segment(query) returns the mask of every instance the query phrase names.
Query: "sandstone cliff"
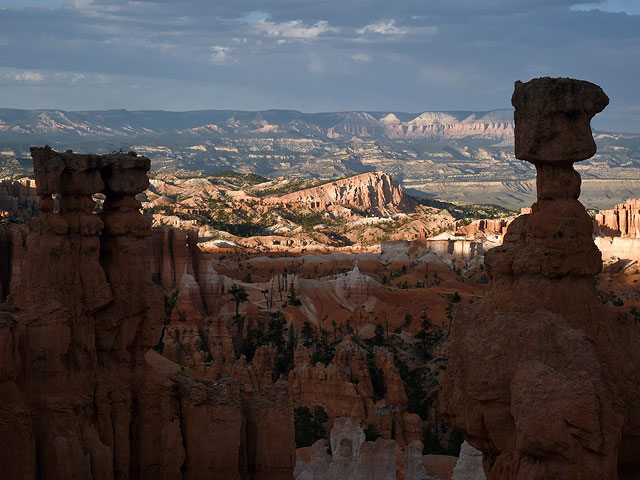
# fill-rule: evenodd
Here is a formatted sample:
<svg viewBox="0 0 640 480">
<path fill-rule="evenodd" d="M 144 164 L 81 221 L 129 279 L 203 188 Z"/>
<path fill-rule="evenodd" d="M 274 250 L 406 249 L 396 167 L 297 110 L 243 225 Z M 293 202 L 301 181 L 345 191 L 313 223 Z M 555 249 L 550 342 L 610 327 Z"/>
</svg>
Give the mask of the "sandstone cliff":
<svg viewBox="0 0 640 480">
<path fill-rule="evenodd" d="M 412 211 L 416 206 L 415 201 L 406 195 L 400 186 L 392 182 L 389 175 L 379 172 L 373 172 L 354 176 L 316 187 L 273 198 L 265 199 L 266 203 L 301 204 L 319 211 L 324 210 L 328 207 L 334 205 L 350 206 L 358 210 L 365 211 L 381 215 L 387 215 L 402 212 Z"/>
<path fill-rule="evenodd" d="M 608 236 L 619 236 L 625 238 L 640 238 L 640 200 L 636 199 L 629 199 L 624 203 L 619 204 L 610 210 L 602 210 L 595 216 L 595 233 Z"/>
<path fill-rule="evenodd" d="M 589 279 L 601 269 L 600 255 L 591 238 L 592 221 L 578 200 L 581 179 L 571 164 L 594 155 L 596 148 L 590 132 L 589 120 L 609 103 L 601 89 L 588 82 L 543 78 L 524 84 L 517 82 L 512 101 L 516 109 L 516 157 L 535 163 L 537 170 L 538 199 L 530 214 L 520 216 L 510 224 L 502 246 L 487 252 L 485 262 L 491 278 L 490 292 L 476 304 L 454 310 L 449 364 L 443 384 L 441 399 L 445 421 L 463 433 L 469 443 L 483 452 L 483 466 L 489 480 L 570 478 L 593 479 L 636 478 L 640 467 L 640 407 L 638 403 L 640 376 L 637 368 L 640 337 L 630 317 L 607 312 L 603 307 Z"/>
<path fill-rule="evenodd" d="M 619 204 L 610 210 L 602 210 L 595 216 L 594 227 L 594 239 L 603 256 L 603 260 L 616 259 L 640 262 L 640 200 L 634 199 L 629 199 L 624 203 Z"/>
</svg>

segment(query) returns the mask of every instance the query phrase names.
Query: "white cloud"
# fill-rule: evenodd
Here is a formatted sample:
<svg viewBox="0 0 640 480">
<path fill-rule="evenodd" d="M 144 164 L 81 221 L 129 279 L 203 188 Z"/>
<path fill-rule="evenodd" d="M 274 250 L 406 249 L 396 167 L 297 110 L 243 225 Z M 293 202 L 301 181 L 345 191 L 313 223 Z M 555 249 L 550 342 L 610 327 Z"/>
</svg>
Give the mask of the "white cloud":
<svg viewBox="0 0 640 480">
<path fill-rule="evenodd" d="M 34 71 L 26 71 L 21 73 L 17 73 L 12 76 L 15 81 L 26 83 L 38 83 L 44 81 L 46 77 L 42 74 Z"/>
<path fill-rule="evenodd" d="M 361 35 L 371 34 L 385 36 L 394 36 L 415 35 L 428 36 L 436 34 L 438 32 L 438 28 L 434 26 L 422 26 L 418 27 L 397 25 L 395 19 L 391 19 L 386 21 L 382 21 L 366 25 L 366 26 L 357 30 L 357 33 Z"/>
<path fill-rule="evenodd" d="M 232 58 L 229 54 L 232 48 L 224 46 L 217 45 L 210 48 L 211 53 L 209 57 L 210 63 L 214 64 L 218 64 L 227 62 Z"/>
<path fill-rule="evenodd" d="M 74 74 L 71 79 L 71 83 L 74 84 L 80 83 L 81 82 L 87 78 L 87 76 L 83 74 Z"/>
<path fill-rule="evenodd" d="M 327 21 L 321 20 L 310 26 L 305 25 L 302 20 L 294 20 L 286 22 L 277 23 L 265 20 L 250 23 L 260 32 L 268 36 L 302 40 L 311 40 L 315 39 L 322 34 L 331 32 L 334 33 L 338 31 L 338 29 L 329 25 Z"/>
<path fill-rule="evenodd" d="M 364 63 L 366 62 L 370 62 L 371 60 L 371 56 L 365 53 L 357 53 L 353 54 L 349 54 L 350 58 L 356 62 Z"/>
<path fill-rule="evenodd" d="M 640 6 L 636 0 L 601 0 L 600 2 L 590 3 L 585 3 L 574 5 L 571 9 L 578 10 L 599 10 L 609 12 L 623 12 L 629 15 L 640 14 Z"/>
<path fill-rule="evenodd" d="M 373 33 L 385 35 L 403 35 L 408 33 L 408 29 L 396 26 L 395 20 L 392 19 L 387 21 L 383 21 L 367 25 L 361 29 L 357 30 L 359 34 Z"/>
</svg>

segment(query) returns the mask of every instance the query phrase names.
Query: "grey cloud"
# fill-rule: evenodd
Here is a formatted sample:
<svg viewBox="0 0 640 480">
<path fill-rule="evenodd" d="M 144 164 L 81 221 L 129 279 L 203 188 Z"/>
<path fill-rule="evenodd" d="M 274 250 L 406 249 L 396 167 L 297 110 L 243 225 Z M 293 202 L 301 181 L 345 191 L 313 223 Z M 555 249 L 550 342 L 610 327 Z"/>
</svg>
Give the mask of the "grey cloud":
<svg viewBox="0 0 640 480">
<path fill-rule="evenodd" d="M 254 11 L 266 12 L 274 21 L 307 20 L 325 20 L 336 25 L 350 25 L 367 24 L 377 20 L 396 17 L 445 16 L 467 17 L 476 15 L 525 13 L 548 9 L 557 11 L 570 8 L 581 3 L 575 0 L 485 0 L 481 2 L 474 0 L 405 0 L 398 2 L 383 0 L 317 0 L 312 2 L 295 0 L 217 0 L 213 2 L 206 0 L 192 0 L 185 2 L 175 2 L 171 0 L 141 0 L 133 2 L 126 0 L 70 0 L 69 6 L 90 13 L 105 15 L 125 15 L 129 12 L 145 12 L 154 16 L 204 15 L 228 19 L 240 18 Z M 593 4 L 599 4 L 606 0 L 596 0 Z"/>
</svg>

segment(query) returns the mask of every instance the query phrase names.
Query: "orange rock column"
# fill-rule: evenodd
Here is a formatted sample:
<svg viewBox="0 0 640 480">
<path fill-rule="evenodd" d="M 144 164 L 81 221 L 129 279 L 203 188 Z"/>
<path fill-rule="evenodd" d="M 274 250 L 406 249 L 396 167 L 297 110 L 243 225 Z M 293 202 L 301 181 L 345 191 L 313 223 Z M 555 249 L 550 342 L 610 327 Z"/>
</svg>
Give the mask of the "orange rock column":
<svg viewBox="0 0 640 480">
<path fill-rule="evenodd" d="M 520 216 L 510 224 L 502 246 L 488 251 L 484 259 L 492 282 L 488 294 L 475 304 L 454 309 L 449 364 L 442 381 L 441 405 L 445 422 L 461 432 L 469 443 L 483 452 L 483 464 L 488 480 L 571 479 L 593 480 L 623 478 L 623 473 L 640 471 L 640 422 L 637 398 L 640 393 L 640 373 L 635 366 L 640 359 L 640 337 L 629 316 L 604 310 L 590 279 L 601 269 L 600 253 L 592 241 L 592 221 L 578 200 L 581 180 L 572 163 L 591 157 L 597 150 L 590 131 L 590 119 L 607 105 L 608 99 L 599 86 L 579 80 L 540 78 L 526 83 L 516 82 L 512 102 L 515 108 L 515 157 L 536 164 L 538 197 L 529 214 Z"/>
</svg>

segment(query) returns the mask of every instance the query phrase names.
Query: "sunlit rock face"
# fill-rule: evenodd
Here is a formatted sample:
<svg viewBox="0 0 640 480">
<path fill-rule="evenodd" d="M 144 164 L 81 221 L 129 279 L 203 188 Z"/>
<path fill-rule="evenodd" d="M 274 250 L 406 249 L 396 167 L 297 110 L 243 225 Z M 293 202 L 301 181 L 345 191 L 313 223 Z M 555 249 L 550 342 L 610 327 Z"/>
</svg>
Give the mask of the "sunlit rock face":
<svg viewBox="0 0 640 480">
<path fill-rule="evenodd" d="M 319 211 L 324 211 L 327 207 L 337 205 L 347 205 L 362 211 L 371 212 L 380 215 L 386 215 L 409 211 L 417 206 L 415 200 L 405 194 L 401 186 L 393 182 L 388 174 L 380 172 L 371 172 L 336 181 L 320 186 L 265 200 L 265 203 L 289 204 L 294 205 L 301 204 Z"/>
<path fill-rule="evenodd" d="M 604 479 L 628 478 L 640 468 L 640 407 L 637 400 L 640 389 L 640 373 L 636 367 L 640 353 L 640 336 L 629 317 L 605 311 L 591 283 L 591 277 L 601 270 L 601 256 L 592 239 L 592 221 L 578 200 L 581 179 L 572 164 L 596 153 L 588 121 L 609 103 L 601 88 L 587 82 L 568 79 L 541 78 L 525 83 L 517 82 L 513 98 L 516 126 L 516 157 L 533 162 L 537 170 L 538 199 L 530 214 L 520 216 L 510 224 L 502 245 L 489 251 L 484 259 L 492 282 L 489 293 L 476 304 L 457 308 L 454 313 L 449 365 L 444 378 L 441 399 L 445 421 L 463 433 L 469 443 L 483 452 L 483 466 L 488 479 L 544 479 L 559 478 Z"/>
<path fill-rule="evenodd" d="M 602 210 L 595 216 L 594 225 L 594 241 L 601 252 L 604 261 L 617 260 L 640 262 L 640 199 L 628 199 L 625 203 L 617 204 L 612 210 Z"/>
</svg>

